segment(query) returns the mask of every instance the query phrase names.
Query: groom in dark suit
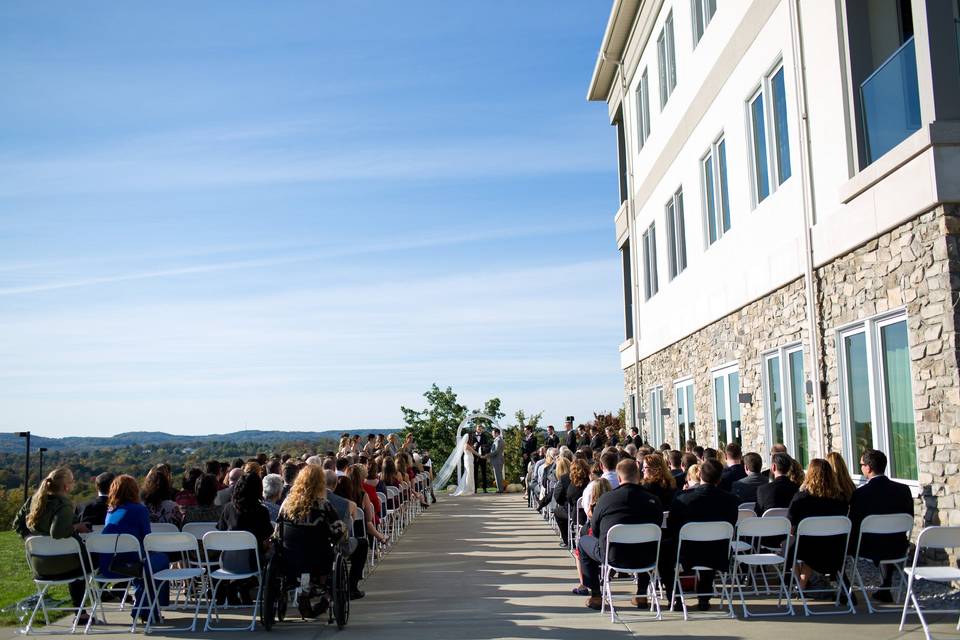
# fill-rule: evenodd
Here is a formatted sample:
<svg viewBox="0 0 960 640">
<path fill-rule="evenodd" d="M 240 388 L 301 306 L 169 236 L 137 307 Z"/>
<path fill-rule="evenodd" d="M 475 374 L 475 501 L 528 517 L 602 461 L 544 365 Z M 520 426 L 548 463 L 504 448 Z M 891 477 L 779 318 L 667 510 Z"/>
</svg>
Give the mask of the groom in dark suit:
<svg viewBox="0 0 960 640">
<path fill-rule="evenodd" d="M 471 438 L 471 442 L 476 452 L 474 459 L 474 480 L 476 484 L 475 489 L 475 494 L 481 485 L 485 494 L 487 486 L 487 463 L 485 457 L 490 451 L 490 441 L 489 437 L 485 431 L 482 424 L 477 423 L 475 431 Z"/>
</svg>

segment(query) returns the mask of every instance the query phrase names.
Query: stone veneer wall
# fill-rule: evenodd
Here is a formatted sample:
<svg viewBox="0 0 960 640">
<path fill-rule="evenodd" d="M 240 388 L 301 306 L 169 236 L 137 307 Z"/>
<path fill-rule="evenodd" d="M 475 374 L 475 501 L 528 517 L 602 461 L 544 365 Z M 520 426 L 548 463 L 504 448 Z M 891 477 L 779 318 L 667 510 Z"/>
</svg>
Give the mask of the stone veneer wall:
<svg viewBox="0 0 960 640">
<path fill-rule="evenodd" d="M 960 219 L 956 207 L 938 207 L 886 233 L 817 270 L 821 350 L 821 377 L 827 381 L 824 430 L 828 449 L 842 451 L 836 329 L 884 312 L 904 308 L 907 314 L 922 503 L 917 510 L 918 524 L 960 524 L 960 512 L 955 494 L 960 482 L 960 379 L 957 336 L 959 315 L 953 310 L 960 293 Z M 761 355 L 779 347 L 802 342 L 805 348 L 804 368 L 810 378 L 810 342 L 807 328 L 803 279 L 799 279 L 642 360 L 638 408 L 649 415 L 640 425 L 643 432 L 650 433 L 649 392 L 660 384 L 664 391 L 663 406 L 671 409 L 671 416 L 663 418 L 667 443 L 678 446 L 673 380 L 694 376 L 696 440 L 706 446 L 714 445 L 712 370 L 736 362 L 740 372 L 740 392 L 753 394 L 753 404 L 741 405 L 743 450 L 767 451 Z M 823 455 L 818 444 L 811 396 L 807 396 L 811 455 Z M 626 393 L 635 392 L 632 366 L 624 372 Z"/>
</svg>

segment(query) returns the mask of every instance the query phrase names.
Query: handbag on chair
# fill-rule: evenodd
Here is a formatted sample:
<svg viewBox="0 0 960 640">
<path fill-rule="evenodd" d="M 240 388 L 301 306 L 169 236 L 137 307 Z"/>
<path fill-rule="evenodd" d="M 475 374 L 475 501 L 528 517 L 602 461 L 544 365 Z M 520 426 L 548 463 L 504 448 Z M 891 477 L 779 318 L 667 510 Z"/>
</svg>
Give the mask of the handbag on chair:
<svg viewBox="0 0 960 640">
<path fill-rule="evenodd" d="M 119 539 L 118 533 L 115 539 L 115 548 L 108 569 L 109 572 L 130 578 L 142 578 L 143 574 L 143 563 L 141 560 L 132 558 L 128 559 L 122 559 L 117 555 L 117 551 Z"/>
</svg>

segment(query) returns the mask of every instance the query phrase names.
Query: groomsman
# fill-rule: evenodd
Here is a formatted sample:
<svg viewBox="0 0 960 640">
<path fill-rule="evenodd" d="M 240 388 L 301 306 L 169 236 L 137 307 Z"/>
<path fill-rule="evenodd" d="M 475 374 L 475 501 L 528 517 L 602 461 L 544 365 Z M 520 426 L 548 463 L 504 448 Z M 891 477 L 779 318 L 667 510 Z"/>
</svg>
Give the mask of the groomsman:
<svg viewBox="0 0 960 640">
<path fill-rule="evenodd" d="M 522 470 L 525 475 L 533 455 L 537 449 L 537 438 L 532 426 L 527 425 L 524 429 L 524 434 L 521 448 L 522 462 Z"/>
<path fill-rule="evenodd" d="M 475 494 L 478 490 L 481 485 L 485 494 L 487 486 L 487 466 L 486 457 L 490 452 L 489 438 L 481 424 L 477 423 L 471 442 L 476 452 L 474 459 L 474 479 L 475 483 L 479 483 L 475 489 Z"/>
<path fill-rule="evenodd" d="M 576 452 L 578 448 L 577 432 L 573 429 L 574 416 L 567 416 L 564 424 L 565 434 L 565 440 L 564 444 L 573 452 Z"/>
<path fill-rule="evenodd" d="M 549 425 L 547 428 L 547 432 L 545 438 L 544 446 L 549 449 L 550 448 L 559 448 L 560 442 L 559 436 L 557 434 L 553 425 Z"/>
</svg>

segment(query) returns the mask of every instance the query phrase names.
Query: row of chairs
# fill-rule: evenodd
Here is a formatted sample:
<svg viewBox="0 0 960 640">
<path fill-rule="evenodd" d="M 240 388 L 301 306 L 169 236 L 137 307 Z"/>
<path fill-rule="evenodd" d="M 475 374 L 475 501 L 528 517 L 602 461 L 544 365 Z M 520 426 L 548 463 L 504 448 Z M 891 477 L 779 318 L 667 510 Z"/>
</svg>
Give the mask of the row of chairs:
<svg viewBox="0 0 960 640">
<path fill-rule="evenodd" d="M 430 475 L 426 473 L 420 473 L 415 476 L 411 484 L 401 489 L 396 487 L 386 486 L 386 493 L 378 492 L 378 497 L 380 504 L 379 524 L 380 532 L 387 536 L 388 540 L 386 545 L 381 544 L 374 538 L 369 557 L 369 568 L 372 569 L 385 555 L 410 524 L 423 510 L 421 503 L 412 494 L 416 492 L 423 496 L 431 493 L 432 487 Z M 357 521 L 363 516 L 358 513 Z"/>
<path fill-rule="evenodd" d="M 864 537 L 896 534 L 911 536 L 914 526 L 913 517 L 907 514 L 871 515 L 862 521 L 853 555 L 847 555 L 852 524 L 846 516 L 813 517 L 804 519 L 794 532 L 787 516 L 788 509 L 770 509 L 758 518 L 752 504 L 743 504 L 740 509 L 736 528 L 725 522 L 688 523 L 680 530 L 669 602 L 673 611 L 675 601 L 679 599 L 685 621 L 688 615 L 685 599 L 690 596 L 718 595 L 726 604 L 730 617 L 734 617 L 733 590 L 737 591 L 744 618 L 773 615 L 795 615 L 791 595 L 796 594 L 806 615 L 819 615 L 823 613 L 856 613 L 852 595 L 859 590 L 863 596 L 869 613 L 897 610 L 892 608 L 878 609 L 871 603 L 869 595 L 876 587 L 868 587 L 860 569 Z M 914 587 L 920 581 L 951 583 L 960 581 L 960 568 L 920 565 L 930 551 L 944 551 L 960 548 L 960 527 L 937 527 L 924 528 L 916 540 L 912 566 L 906 566 L 910 556 L 880 560 L 880 568 L 888 567 L 900 577 L 896 601 L 903 599 L 900 627 L 902 632 L 908 614 L 918 615 L 926 637 L 930 639 L 929 627 Z M 788 564 L 791 550 L 799 540 L 830 537 L 843 537 L 843 566 L 838 568 L 835 588 L 810 589 L 802 587 L 799 577 Z M 717 572 L 717 588 L 707 593 L 685 593 L 681 576 L 681 549 L 684 543 L 726 541 L 730 549 L 728 570 Z M 634 576 L 645 572 L 650 578 L 651 609 L 657 619 L 661 619 L 659 600 L 665 590 L 659 579 L 656 559 L 650 566 L 636 569 L 611 566 L 605 559 L 602 571 L 603 610 L 609 606 L 612 621 L 616 619 L 610 575 L 614 572 Z M 615 525 L 608 532 L 604 558 L 609 557 L 609 544 L 655 544 L 658 558 L 662 531 L 667 525 L 668 511 L 660 525 Z M 776 594 L 778 611 L 763 613 L 750 612 L 746 602 L 748 591 L 755 595 Z M 835 609 L 821 612 L 810 607 L 810 595 L 820 592 L 833 593 Z M 568 533 L 571 550 L 575 549 L 581 527 L 580 517 L 581 504 L 578 500 L 576 513 L 571 515 Z M 958 609 L 937 609 L 937 613 L 960 613 Z M 687 567 L 688 571 L 701 572 L 709 567 Z M 776 588 L 772 590 L 768 576 L 771 572 Z M 772 539 L 778 542 L 773 546 L 763 544 Z M 745 584 L 752 585 L 752 589 L 744 590 Z M 759 587 L 758 578 L 763 582 L 763 590 Z"/>
</svg>

